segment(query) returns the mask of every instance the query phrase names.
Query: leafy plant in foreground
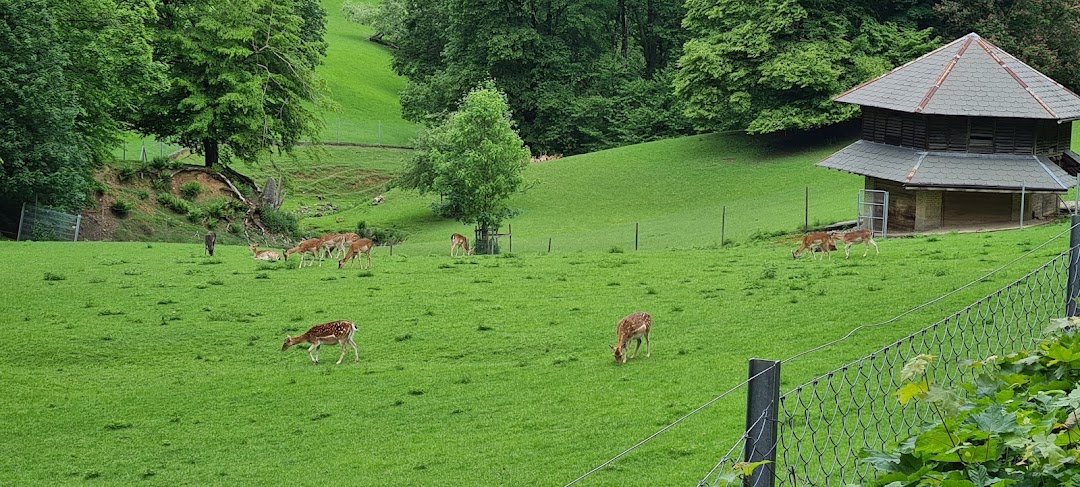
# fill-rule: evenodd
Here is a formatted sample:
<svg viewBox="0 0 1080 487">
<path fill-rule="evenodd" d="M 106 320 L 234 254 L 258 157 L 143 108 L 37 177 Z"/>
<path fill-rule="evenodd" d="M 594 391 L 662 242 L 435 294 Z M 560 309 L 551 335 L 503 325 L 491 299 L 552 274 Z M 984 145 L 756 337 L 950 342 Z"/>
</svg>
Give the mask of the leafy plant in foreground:
<svg viewBox="0 0 1080 487">
<path fill-rule="evenodd" d="M 895 394 L 902 405 L 916 398 L 927 406 L 938 420 L 924 426 L 919 433 L 882 452 L 868 451 L 861 460 L 878 470 L 878 478 L 864 485 L 884 487 L 935 485 L 963 487 L 1008 486 L 1072 486 L 1080 482 L 1080 387 L 1080 318 L 1053 320 L 1049 331 L 1035 349 L 987 359 L 969 364 L 977 374 L 973 383 L 962 384 L 959 391 L 946 390 L 932 383 L 927 373 L 934 358 L 923 354 L 908 362 L 901 373 L 903 385 Z"/>
</svg>

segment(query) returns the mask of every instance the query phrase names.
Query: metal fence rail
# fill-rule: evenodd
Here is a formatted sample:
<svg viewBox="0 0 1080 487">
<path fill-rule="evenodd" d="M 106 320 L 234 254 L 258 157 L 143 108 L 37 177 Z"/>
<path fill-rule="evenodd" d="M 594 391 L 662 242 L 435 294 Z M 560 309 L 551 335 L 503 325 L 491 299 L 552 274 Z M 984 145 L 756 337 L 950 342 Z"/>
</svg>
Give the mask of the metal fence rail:
<svg viewBox="0 0 1080 487">
<path fill-rule="evenodd" d="M 893 394 L 900 386 L 900 371 L 908 360 L 920 354 L 930 354 L 936 358 L 928 374 L 936 384 L 949 387 L 974 377 L 963 362 L 1012 352 L 1031 347 L 1051 318 L 1065 316 L 1068 273 L 1072 258 L 1067 251 L 1025 276 L 943 320 L 927 327 L 873 353 L 797 387 L 780 397 L 778 416 L 778 439 L 774 482 L 778 485 L 806 486 L 845 485 L 863 482 L 872 474 L 872 468 L 858 461 L 861 452 L 867 449 L 881 449 L 910 435 L 917 426 L 931 419 L 928 409 L 917 400 L 902 406 Z"/>
<path fill-rule="evenodd" d="M 81 215 L 76 215 L 60 212 L 37 206 L 23 203 L 20 219 L 16 240 L 33 240 L 37 241 L 52 240 L 77 241 L 81 224 Z"/>
</svg>

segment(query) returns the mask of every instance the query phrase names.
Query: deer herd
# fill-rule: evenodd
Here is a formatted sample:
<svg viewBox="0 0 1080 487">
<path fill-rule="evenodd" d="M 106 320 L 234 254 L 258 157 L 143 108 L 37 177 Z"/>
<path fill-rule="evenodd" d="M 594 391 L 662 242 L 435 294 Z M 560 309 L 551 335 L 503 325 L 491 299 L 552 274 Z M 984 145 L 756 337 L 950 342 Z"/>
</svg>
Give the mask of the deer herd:
<svg viewBox="0 0 1080 487">
<path fill-rule="evenodd" d="M 372 268 L 371 253 L 375 243 L 354 233 L 330 233 L 317 238 L 304 240 L 294 247 L 284 251 L 284 261 L 292 255 L 300 254 L 298 268 L 303 266 L 305 259 L 310 256 L 309 267 L 318 259 L 320 267 L 324 258 L 338 258 L 338 269 L 343 268 L 352 260 L 357 260 L 360 267 L 364 268 L 363 259 L 367 258 L 367 267 Z M 308 353 L 314 365 L 319 363 L 319 348 L 325 344 L 340 344 L 342 351 L 337 364 L 342 362 L 349 346 L 353 348 L 355 360 L 359 361 L 358 347 L 352 338 L 357 329 L 355 323 L 340 320 L 314 326 L 305 333 L 296 337 L 287 336 L 282 347 L 282 352 L 299 343 L 309 343 Z M 805 250 L 816 256 L 819 250 L 831 259 L 831 250 L 837 250 L 838 243 L 844 247 L 845 258 L 849 258 L 851 247 L 860 243 L 865 244 L 864 258 L 868 255 L 870 246 L 874 247 L 876 256 L 881 253 L 871 231 L 862 228 L 845 232 L 815 232 L 804 235 L 798 248 L 791 253 L 796 260 Z M 652 316 L 645 312 L 635 312 L 623 318 L 616 326 L 616 345 L 611 345 L 616 365 L 625 364 L 628 358 L 636 358 L 644 339 L 646 346 L 646 358 L 651 356 L 650 332 L 652 325 Z M 462 256 L 474 254 L 465 235 L 454 233 L 451 237 L 450 256 L 457 256 L 459 248 Z M 248 246 L 255 261 L 278 261 L 283 258 L 279 253 L 271 250 L 258 250 L 257 244 L 252 243 Z M 213 256 L 216 236 L 211 232 L 205 238 L 206 251 Z M 631 342 L 637 342 L 633 354 L 628 357 L 628 349 Z"/>
</svg>

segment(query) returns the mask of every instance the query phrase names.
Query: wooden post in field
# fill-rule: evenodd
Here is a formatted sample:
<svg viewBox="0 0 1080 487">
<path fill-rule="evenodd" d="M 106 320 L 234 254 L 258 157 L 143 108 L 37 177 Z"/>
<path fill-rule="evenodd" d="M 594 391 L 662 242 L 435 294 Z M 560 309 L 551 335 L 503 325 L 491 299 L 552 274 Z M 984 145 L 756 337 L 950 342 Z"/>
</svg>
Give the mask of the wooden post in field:
<svg viewBox="0 0 1080 487">
<path fill-rule="evenodd" d="M 636 252 L 638 250 L 639 236 L 639 223 L 635 223 L 635 246 L 634 248 Z"/>
<path fill-rule="evenodd" d="M 751 359 L 749 369 L 749 381 L 747 393 L 746 426 L 747 440 L 744 446 L 744 460 L 748 463 L 764 462 L 751 476 L 743 480 L 742 485 L 746 487 L 773 487 L 775 483 L 775 470 L 780 379 L 780 362 L 758 359 Z"/>
<path fill-rule="evenodd" d="M 508 231 L 509 249 L 509 253 L 512 253 L 512 225 L 508 223 Z"/>
<path fill-rule="evenodd" d="M 548 247 L 548 253 L 551 253 L 552 245 L 552 240 L 549 236 Z"/>
<path fill-rule="evenodd" d="M 726 205 L 722 209 L 721 235 L 720 248 L 723 248 L 724 244 L 725 237 L 726 217 Z"/>
<path fill-rule="evenodd" d="M 808 232 L 808 216 L 809 194 L 809 187 L 807 186 L 805 190 L 804 216 L 804 233 Z"/>
<path fill-rule="evenodd" d="M 391 256 L 392 258 L 393 252 L 393 242 L 391 242 L 389 248 L 389 256 Z"/>
</svg>

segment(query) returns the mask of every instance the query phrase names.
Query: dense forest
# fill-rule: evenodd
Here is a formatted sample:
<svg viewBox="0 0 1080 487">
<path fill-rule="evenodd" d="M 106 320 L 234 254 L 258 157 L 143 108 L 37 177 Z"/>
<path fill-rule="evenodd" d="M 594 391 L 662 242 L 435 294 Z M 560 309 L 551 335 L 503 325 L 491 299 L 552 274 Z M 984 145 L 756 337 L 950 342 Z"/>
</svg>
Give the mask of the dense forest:
<svg viewBox="0 0 1080 487">
<path fill-rule="evenodd" d="M 409 81 L 400 96 L 403 115 L 411 121 L 437 125 L 458 107 L 464 95 L 488 80 L 505 96 L 515 129 L 533 154 L 572 154 L 697 132 L 739 130 L 755 134 L 821 127 L 856 117 L 856 108 L 830 102 L 833 96 L 970 31 L 979 34 L 1072 89 L 1080 86 L 1080 5 L 1076 0 L 915 0 L 850 2 L 822 0 L 501 0 L 384 0 L 373 10 L 346 3 L 345 13 L 378 29 L 375 39 L 393 52 L 393 69 Z M 107 152 L 124 133 L 134 132 L 185 145 L 207 156 L 207 162 L 254 159 L 267 151 L 288 151 L 301 141 L 318 140 L 319 120 L 314 111 L 326 98 L 316 69 L 325 55 L 326 12 L 315 0 L 0 0 L 0 114 L 0 205 L 9 207 L 27 200 L 73 210 L 85 205 L 91 167 L 112 156 Z"/>
</svg>

